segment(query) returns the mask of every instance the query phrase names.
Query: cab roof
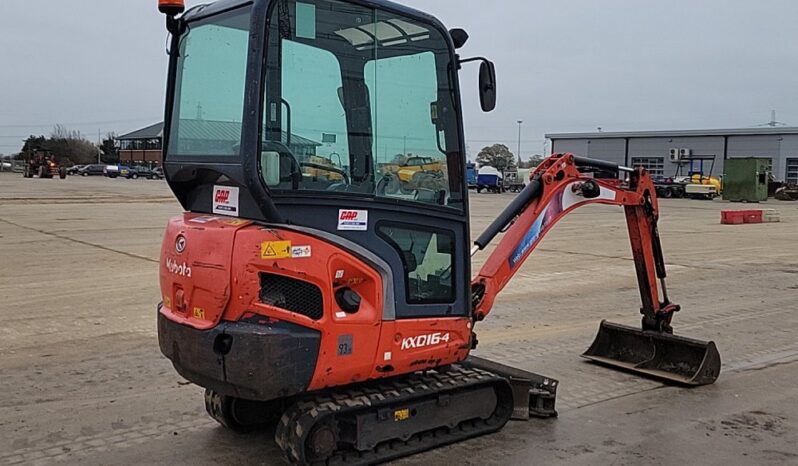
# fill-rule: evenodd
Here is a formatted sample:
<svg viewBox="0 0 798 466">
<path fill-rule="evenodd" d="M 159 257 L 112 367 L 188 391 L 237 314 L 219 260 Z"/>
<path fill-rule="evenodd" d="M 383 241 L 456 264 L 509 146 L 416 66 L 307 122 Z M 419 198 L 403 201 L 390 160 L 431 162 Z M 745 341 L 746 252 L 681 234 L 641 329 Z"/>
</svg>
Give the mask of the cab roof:
<svg viewBox="0 0 798 466">
<path fill-rule="evenodd" d="M 187 11 L 181 16 L 183 20 L 190 21 L 245 5 L 260 3 L 268 3 L 275 0 L 220 0 L 195 6 Z M 443 28 L 443 25 L 433 16 L 424 12 L 387 0 L 344 0 L 345 2 L 368 7 L 392 11 L 401 14 L 426 20 L 439 25 Z"/>
</svg>

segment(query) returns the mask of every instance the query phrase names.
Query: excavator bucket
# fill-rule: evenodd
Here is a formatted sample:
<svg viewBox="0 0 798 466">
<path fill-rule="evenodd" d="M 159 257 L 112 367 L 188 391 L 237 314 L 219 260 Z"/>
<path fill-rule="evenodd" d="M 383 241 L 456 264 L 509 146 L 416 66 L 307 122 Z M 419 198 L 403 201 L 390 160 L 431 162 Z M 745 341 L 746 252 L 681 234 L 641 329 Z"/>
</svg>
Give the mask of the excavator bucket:
<svg viewBox="0 0 798 466">
<path fill-rule="evenodd" d="M 599 331 L 593 344 L 582 356 L 587 359 L 602 364 L 683 385 L 694 386 L 712 384 L 719 376 L 721 364 L 720 356 L 714 342 L 708 342 L 652 331 L 646 331 L 623 325 L 602 321 Z"/>
</svg>

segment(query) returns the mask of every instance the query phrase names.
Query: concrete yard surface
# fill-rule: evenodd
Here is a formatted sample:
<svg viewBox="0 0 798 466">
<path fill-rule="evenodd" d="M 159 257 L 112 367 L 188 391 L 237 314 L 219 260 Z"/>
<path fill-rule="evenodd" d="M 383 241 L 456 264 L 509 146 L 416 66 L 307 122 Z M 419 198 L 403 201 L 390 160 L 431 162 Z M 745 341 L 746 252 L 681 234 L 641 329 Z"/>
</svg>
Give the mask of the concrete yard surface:
<svg viewBox="0 0 798 466">
<path fill-rule="evenodd" d="M 668 268 L 670 297 L 684 308 L 673 320 L 677 334 L 717 342 L 724 366 L 717 384 L 688 390 L 587 363 L 578 356 L 591 344 L 601 318 L 636 326 L 639 322 L 639 298 L 622 209 L 598 205 L 575 211 L 551 232 L 501 296 L 489 318 L 476 326 L 480 344 L 476 354 L 559 379 L 558 418 L 509 423 L 503 431 L 400 460 L 396 464 L 574 464 L 579 465 L 798 464 L 798 252 L 798 203 L 771 201 L 761 206 L 780 210 L 782 223 L 751 225 L 720 225 L 720 210 L 753 207 L 708 200 L 662 200 L 660 229 Z M 24 179 L 19 174 L 0 173 L 0 465 L 100 464 L 283 464 L 269 431 L 239 436 L 224 430 L 204 413 L 201 388 L 183 381 L 159 351 L 155 326 L 161 234 L 169 218 L 182 212 L 164 181 L 71 177 L 65 180 Z M 513 196 L 472 193 L 472 233 L 475 237 Z M 474 272 L 488 254 L 477 254 Z"/>
</svg>

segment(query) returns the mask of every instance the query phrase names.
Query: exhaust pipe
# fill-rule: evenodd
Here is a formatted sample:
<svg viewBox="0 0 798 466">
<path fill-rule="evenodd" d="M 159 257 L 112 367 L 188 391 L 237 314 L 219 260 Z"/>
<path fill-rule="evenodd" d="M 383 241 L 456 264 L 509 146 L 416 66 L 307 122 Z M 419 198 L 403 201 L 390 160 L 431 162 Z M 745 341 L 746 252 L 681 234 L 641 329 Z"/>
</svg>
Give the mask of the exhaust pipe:
<svg viewBox="0 0 798 466">
<path fill-rule="evenodd" d="M 697 386 L 715 383 L 720 373 L 721 361 L 719 353 L 714 342 L 707 342 L 654 331 L 646 331 L 623 325 L 602 321 L 597 335 L 593 343 L 582 357 L 597 363 L 659 379 L 681 385 Z"/>
</svg>

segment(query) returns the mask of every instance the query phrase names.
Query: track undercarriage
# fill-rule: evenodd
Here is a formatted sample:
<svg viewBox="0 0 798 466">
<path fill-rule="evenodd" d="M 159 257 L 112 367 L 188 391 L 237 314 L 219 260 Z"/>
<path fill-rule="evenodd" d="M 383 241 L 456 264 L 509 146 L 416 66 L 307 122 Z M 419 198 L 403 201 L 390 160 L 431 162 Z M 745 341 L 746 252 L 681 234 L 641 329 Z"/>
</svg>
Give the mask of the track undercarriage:
<svg viewBox="0 0 798 466">
<path fill-rule="evenodd" d="M 509 420 L 557 416 L 554 407 L 558 381 L 474 357 L 461 364 L 386 380 L 354 385 L 343 389 L 318 392 L 291 399 L 264 403 L 235 399 L 206 390 L 206 408 L 211 416 L 224 426 L 237 431 L 246 431 L 265 425 L 276 425 L 275 440 L 287 461 L 294 464 L 331 465 L 363 465 L 376 464 L 500 430 Z"/>
</svg>

